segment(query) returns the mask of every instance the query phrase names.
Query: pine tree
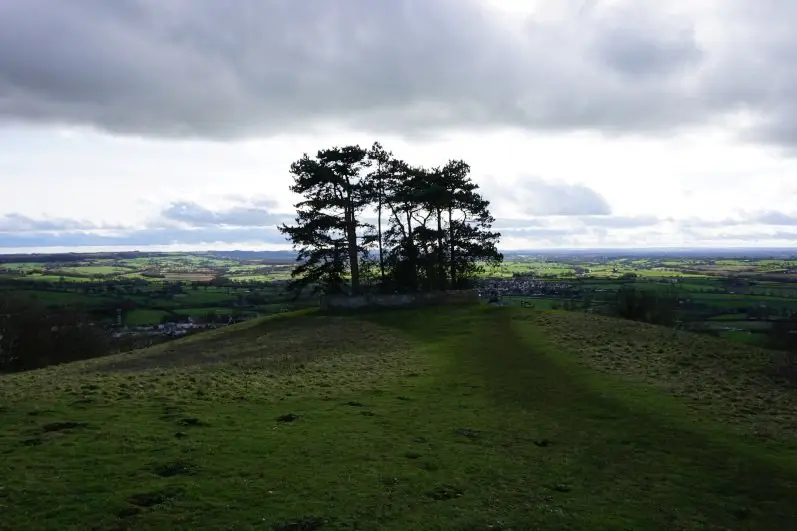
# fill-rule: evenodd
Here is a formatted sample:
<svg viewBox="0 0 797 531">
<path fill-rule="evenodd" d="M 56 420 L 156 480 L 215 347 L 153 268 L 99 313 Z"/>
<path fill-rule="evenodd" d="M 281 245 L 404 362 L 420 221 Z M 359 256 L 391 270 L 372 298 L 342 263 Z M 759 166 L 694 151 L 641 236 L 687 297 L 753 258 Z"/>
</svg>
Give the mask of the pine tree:
<svg viewBox="0 0 797 531">
<path fill-rule="evenodd" d="M 296 224 L 292 226 L 284 224 L 278 228 L 283 234 L 287 235 L 299 251 L 297 259 L 300 263 L 292 272 L 292 289 L 299 290 L 309 285 L 334 293 L 340 293 L 346 290 L 345 274 L 350 274 L 350 290 L 353 295 L 360 292 L 360 278 L 359 267 L 360 255 L 365 249 L 359 240 L 360 236 L 358 230 L 369 226 L 358 221 L 358 216 L 368 203 L 368 194 L 364 182 L 363 171 L 370 163 L 367 152 L 358 145 L 320 150 L 314 159 L 306 154 L 290 167 L 295 181 L 290 190 L 304 198 L 295 205 L 297 211 Z"/>
<path fill-rule="evenodd" d="M 361 268 L 368 289 L 395 290 L 405 292 L 438 290 L 463 287 L 488 263 L 498 264 L 503 259 L 496 246 L 501 234 L 491 231 L 494 220 L 489 211 L 489 204 L 470 177 L 470 166 L 463 161 L 453 159 L 441 167 L 427 168 L 412 166 L 396 158 L 377 142 L 368 150 L 353 146 L 319 151 L 315 159 L 305 155 L 290 167 L 295 180 L 291 190 L 304 198 L 297 205 L 296 225 L 282 225 L 279 230 L 289 237 L 299 252 L 299 263 L 292 273 L 294 289 L 312 285 L 330 293 L 346 293 L 348 275 L 352 294 L 361 293 Z M 376 213 L 376 226 L 361 221 L 363 213 Z M 378 262 L 378 283 L 375 273 Z"/>
</svg>

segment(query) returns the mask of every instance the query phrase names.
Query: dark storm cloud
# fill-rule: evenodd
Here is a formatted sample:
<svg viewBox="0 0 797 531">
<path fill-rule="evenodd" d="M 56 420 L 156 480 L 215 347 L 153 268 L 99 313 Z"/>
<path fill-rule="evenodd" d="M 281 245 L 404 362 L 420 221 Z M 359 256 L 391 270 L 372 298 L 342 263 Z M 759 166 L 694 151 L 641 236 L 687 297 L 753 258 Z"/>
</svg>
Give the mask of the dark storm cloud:
<svg viewBox="0 0 797 531">
<path fill-rule="evenodd" d="M 792 96 L 797 88 L 797 35 L 791 28 L 797 9 L 791 0 L 728 0 L 716 14 L 697 19 L 664 14 L 664 2 L 573 2 L 571 15 L 558 20 L 535 17 L 511 30 L 474 0 L 303 0 L 242 0 L 232 3 L 209 0 L 6 0 L 0 3 L 0 120 L 95 126 L 113 132 L 152 136 L 224 138 L 302 130 L 326 121 L 386 132 L 419 134 L 450 127 L 514 126 L 538 130 L 597 130 L 607 132 L 666 132 L 683 125 L 696 124 L 742 108 L 760 117 L 758 127 L 748 133 L 774 142 L 797 143 L 797 107 Z M 697 40 L 704 23 L 720 27 L 720 35 Z"/>
</svg>

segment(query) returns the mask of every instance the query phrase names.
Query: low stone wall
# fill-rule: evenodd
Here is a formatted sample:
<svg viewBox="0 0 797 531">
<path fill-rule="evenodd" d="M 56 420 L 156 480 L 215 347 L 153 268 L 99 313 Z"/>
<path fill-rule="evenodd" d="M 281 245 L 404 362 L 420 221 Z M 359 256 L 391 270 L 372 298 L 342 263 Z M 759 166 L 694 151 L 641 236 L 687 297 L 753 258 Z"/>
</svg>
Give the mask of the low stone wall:
<svg viewBox="0 0 797 531">
<path fill-rule="evenodd" d="M 356 296 L 334 295 L 321 297 L 320 306 L 321 310 L 348 310 L 390 308 L 400 308 L 458 304 L 478 304 L 479 296 L 477 290 L 450 290 L 424 293 L 394 294 L 372 294 Z"/>
</svg>

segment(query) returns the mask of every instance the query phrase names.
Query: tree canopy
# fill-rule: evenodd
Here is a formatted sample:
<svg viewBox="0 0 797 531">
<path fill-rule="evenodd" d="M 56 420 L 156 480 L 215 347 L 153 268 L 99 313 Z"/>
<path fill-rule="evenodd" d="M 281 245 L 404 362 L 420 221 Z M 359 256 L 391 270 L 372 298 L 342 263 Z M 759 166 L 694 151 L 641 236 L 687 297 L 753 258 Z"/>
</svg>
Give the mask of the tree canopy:
<svg viewBox="0 0 797 531">
<path fill-rule="evenodd" d="M 295 205 L 297 213 L 294 225 L 283 224 L 278 229 L 293 242 L 298 253 L 297 264 L 292 273 L 292 288 L 299 290 L 309 287 L 329 293 L 395 292 L 429 291 L 465 287 L 487 262 L 501 262 L 502 256 L 497 249 L 500 234 L 491 230 L 494 219 L 489 211 L 489 203 L 479 192 L 479 187 L 470 179 L 470 166 L 462 160 L 450 160 L 443 166 L 428 168 L 412 165 L 395 157 L 377 142 L 369 150 L 356 145 L 320 150 L 314 158 L 306 154 L 290 166 L 294 182 L 290 189 L 303 198 Z"/>
</svg>

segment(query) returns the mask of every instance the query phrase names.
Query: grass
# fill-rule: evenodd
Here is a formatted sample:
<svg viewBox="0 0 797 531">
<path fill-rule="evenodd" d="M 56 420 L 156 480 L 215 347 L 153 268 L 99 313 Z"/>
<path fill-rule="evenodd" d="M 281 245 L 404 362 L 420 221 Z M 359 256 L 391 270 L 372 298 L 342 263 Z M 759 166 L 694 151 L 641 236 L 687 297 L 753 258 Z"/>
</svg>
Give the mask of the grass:
<svg viewBox="0 0 797 531">
<path fill-rule="evenodd" d="M 557 298 L 527 297 L 523 296 L 504 296 L 501 301 L 508 306 L 520 306 L 522 301 L 525 301 L 530 304 L 536 309 L 550 309 L 553 307 L 561 307 L 566 299 Z"/>
<path fill-rule="evenodd" d="M 694 293 L 691 298 L 700 301 L 716 301 L 727 302 L 737 304 L 741 303 L 750 304 L 777 302 L 783 302 L 786 298 L 786 302 L 794 304 L 797 300 L 788 300 L 786 297 L 759 295 L 738 294 L 726 293 Z"/>
<path fill-rule="evenodd" d="M 772 328 L 772 323 L 768 321 L 748 320 L 743 320 L 733 321 L 729 320 L 713 321 L 705 321 L 705 324 L 712 328 L 718 329 L 733 328 L 744 330 L 752 330 L 767 331 Z"/>
<path fill-rule="evenodd" d="M 24 280 L 56 283 L 62 281 L 75 282 L 92 282 L 92 278 L 82 277 L 74 277 L 58 274 L 32 274 L 24 276 Z"/>
<path fill-rule="evenodd" d="M 126 314 L 124 321 L 125 324 L 131 326 L 159 324 L 164 316 L 168 315 L 168 313 L 161 310 L 145 309 L 134 309 Z"/>
<path fill-rule="evenodd" d="M 748 317 L 746 313 L 728 313 L 712 317 L 708 320 L 715 321 L 737 321 L 744 320 Z"/>
<path fill-rule="evenodd" d="M 238 274 L 230 276 L 231 280 L 238 282 L 267 282 L 279 280 L 291 280 L 290 272 L 286 273 L 273 273 L 260 275 L 254 274 Z"/>
<path fill-rule="evenodd" d="M 14 295 L 23 298 L 35 300 L 44 305 L 49 306 L 80 305 L 88 306 L 105 304 L 112 299 L 102 295 L 90 295 L 82 293 L 62 291 L 36 290 L 11 290 Z"/>
<path fill-rule="evenodd" d="M 766 344 L 767 340 L 765 335 L 753 333 L 745 331 L 719 331 L 719 336 L 727 340 L 748 345 L 761 346 Z"/>
<path fill-rule="evenodd" d="M 220 289 L 201 289 L 193 290 L 189 289 L 184 291 L 184 293 L 175 298 L 183 305 L 210 303 L 231 301 L 236 299 L 238 294 L 234 291 L 227 293 Z"/>
<path fill-rule="evenodd" d="M 13 270 L 20 269 L 31 269 L 40 268 L 46 265 L 46 264 L 38 262 L 26 262 L 10 263 L 0 262 L 0 268 L 5 269 Z"/>
<path fill-rule="evenodd" d="M 174 313 L 180 315 L 196 317 L 202 317 L 206 316 L 210 312 L 215 312 L 218 314 L 230 314 L 235 308 L 221 307 L 206 307 L 204 308 L 181 308 L 174 310 Z"/>
<path fill-rule="evenodd" d="M 172 281 L 209 281 L 214 278 L 214 274 L 208 273 L 185 272 L 173 273 L 168 273 L 168 272 L 164 274 L 165 280 Z"/>
<path fill-rule="evenodd" d="M 770 377 L 774 353 L 650 326 L 577 314 L 513 309 L 458 308 L 337 316 L 300 312 L 261 319 L 135 352 L 0 379 L 1 524 L 17 530 L 36 528 L 235 529 L 438 529 L 442 530 L 535 529 L 609 530 L 614 529 L 790 529 L 796 516 L 792 501 L 797 495 L 797 393 Z"/>
<path fill-rule="evenodd" d="M 76 267 L 61 267 L 57 269 L 60 272 L 91 275 L 95 274 L 100 275 L 108 275 L 127 272 L 129 269 L 111 266 L 87 265 L 81 265 Z"/>
</svg>

